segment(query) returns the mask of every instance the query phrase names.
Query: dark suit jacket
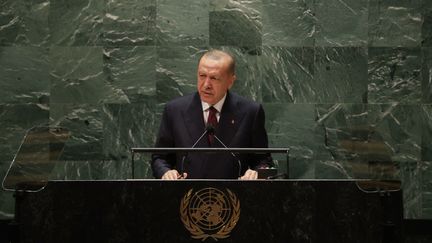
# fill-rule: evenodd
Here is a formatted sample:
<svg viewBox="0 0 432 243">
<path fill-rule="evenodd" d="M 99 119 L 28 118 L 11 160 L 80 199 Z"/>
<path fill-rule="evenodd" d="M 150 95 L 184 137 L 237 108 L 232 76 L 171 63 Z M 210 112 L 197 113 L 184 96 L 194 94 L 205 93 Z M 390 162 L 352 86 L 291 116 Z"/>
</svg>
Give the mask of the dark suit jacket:
<svg viewBox="0 0 432 243">
<path fill-rule="evenodd" d="M 212 178 L 216 179 L 229 178 L 238 178 L 239 171 L 238 160 L 241 161 L 242 176 L 248 168 L 255 169 L 268 166 L 272 166 L 272 160 L 269 154 L 241 154 L 234 157 L 232 154 L 223 152 L 215 154 L 203 153 L 189 153 L 182 164 L 182 154 L 171 154 L 167 155 L 159 154 L 153 154 L 151 164 L 154 176 L 160 179 L 164 173 L 171 169 L 176 169 L 181 173 L 182 171 L 188 173 L 188 178 L 192 179 L 197 178 Z M 215 130 L 215 135 L 228 147 L 268 147 L 268 143 L 267 134 L 265 128 L 265 115 L 262 106 L 256 102 L 250 101 L 232 92 L 228 92 L 226 99 L 222 108 L 218 125 Z M 190 148 L 205 131 L 205 125 L 200 97 L 198 93 L 196 93 L 177 98 L 167 103 L 164 109 L 158 136 L 155 147 L 181 147 Z M 209 147 L 206 135 L 198 143 L 195 147 Z M 215 140 L 214 140 L 212 147 L 224 147 Z"/>
</svg>

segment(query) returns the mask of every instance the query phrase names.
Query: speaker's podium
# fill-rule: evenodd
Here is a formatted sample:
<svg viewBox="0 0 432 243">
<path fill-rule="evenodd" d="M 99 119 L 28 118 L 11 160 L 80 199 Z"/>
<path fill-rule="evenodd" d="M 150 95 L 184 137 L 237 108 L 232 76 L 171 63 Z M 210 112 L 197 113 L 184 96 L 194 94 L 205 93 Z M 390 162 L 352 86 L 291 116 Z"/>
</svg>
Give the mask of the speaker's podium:
<svg viewBox="0 0 432 243">
<path fill-rule="evenodd" d="M 376 243 L 383 242 L 402 242 L 402 197 L 397 182 L 366 180 L 291 180 L 287 179 L 246 181 L 234 180 L 186 180 L 172 181 L 150 180 L 80 181 L 46 181 L 40 172 L 45 171 L 51 166 L 46 161 L 41 165 L 42 160 L 34 160 L 29 164 L 30 154 L 16 157 L 3 183 L 3 188 L 16 190 L 16 207 L 15 222 L 18 234 L 16 238 L 18 242 L 75 242 L 259 242 L 326 242 L 330 243 L 343 242 Z M 53 137 L 52 144 L 46 148 L 50 155 L 46 159 L 54 161 L 56 152 L 62 151 L 62 146 L 54 146 L 69 135 L 63 131 L 52 131 Z"/>
</svg>

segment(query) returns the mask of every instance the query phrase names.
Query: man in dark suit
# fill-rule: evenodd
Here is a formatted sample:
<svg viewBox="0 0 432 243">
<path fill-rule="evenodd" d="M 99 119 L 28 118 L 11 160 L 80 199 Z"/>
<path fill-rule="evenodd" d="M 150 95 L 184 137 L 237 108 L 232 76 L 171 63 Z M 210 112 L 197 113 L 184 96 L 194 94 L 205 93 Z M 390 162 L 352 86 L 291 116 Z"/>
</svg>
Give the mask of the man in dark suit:
<svg viewBox="0 0 432 243">
<path fill-rule="evenodd" d="M 164 110 L 157 140 L 156 147 L 224 147 L 223 143 L 228 147 L 268 147 L 268 142 L 265 127 L 265 115 L 261 105 L 229 91 L 236 79 L 234 58 L 229 54 L 220 50 L 212 50 L 205 53 L 200 59 L 197 72 L 197 86 L 198 92 L 175 99 L 167 103 Z M 267 168 L 273 165 L 272 160 L 269 154 L 242 154 L 236 155 L 229 153 L 191 153 L 187 155 L 173 154 L 153 154 L 151 164 L 154 176 L 161 179 L 200 178 L 228 179 L 230 178 L 257 179 L 257 168 Z M 200 137 L 208 127 L 212 130 L 201 139 Z"/>
</svg>

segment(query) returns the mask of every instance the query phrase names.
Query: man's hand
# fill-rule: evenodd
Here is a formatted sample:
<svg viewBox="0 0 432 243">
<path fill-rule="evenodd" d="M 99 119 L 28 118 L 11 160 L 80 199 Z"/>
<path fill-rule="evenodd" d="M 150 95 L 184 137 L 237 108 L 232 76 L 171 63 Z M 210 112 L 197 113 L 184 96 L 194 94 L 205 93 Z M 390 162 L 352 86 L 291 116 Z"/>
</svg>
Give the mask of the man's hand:
<svg viewBox="0 0 432 243">
<path fill-rule="evenodd" d="M 163 175 L 161 179 L 164 180 L 173 180 L 182 179 L 186 179 L 187 175 L 187 173 L 183 173 L 183 175 L 180 175 L 177 170 L 170 170 L 168 171 Z"/>
<path fill-rule="evenodd" d="M 242 177 L 239 178 L 242 180 L 256 180 L 258 177 L 258 172 L 254 170 L 248 169 Z"/>
</svg>

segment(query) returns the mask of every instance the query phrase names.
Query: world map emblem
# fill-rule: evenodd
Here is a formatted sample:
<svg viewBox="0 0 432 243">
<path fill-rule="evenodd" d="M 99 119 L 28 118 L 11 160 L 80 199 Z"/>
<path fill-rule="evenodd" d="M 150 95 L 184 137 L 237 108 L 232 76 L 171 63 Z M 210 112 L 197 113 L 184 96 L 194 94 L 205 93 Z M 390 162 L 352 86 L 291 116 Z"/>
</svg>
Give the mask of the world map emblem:
<svg viewBox="0 0 432 243">
<path fill-rule="evenodd" d="M 240 215 L 240 202 L 232 191 L 227 188 L 225 192 L 216 188 L 208 187 L 194 192 L 192 188 L 185 194 L 180 203 L 180 213 L 181 219 L 186 229 L 191 233 L 191 237 L 195 239 L 205 240 L 211 238 L 215 240 L 222 239 L 229 237 L 231 232 L 238 222 Z"/>
</svg>

